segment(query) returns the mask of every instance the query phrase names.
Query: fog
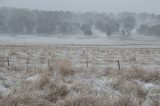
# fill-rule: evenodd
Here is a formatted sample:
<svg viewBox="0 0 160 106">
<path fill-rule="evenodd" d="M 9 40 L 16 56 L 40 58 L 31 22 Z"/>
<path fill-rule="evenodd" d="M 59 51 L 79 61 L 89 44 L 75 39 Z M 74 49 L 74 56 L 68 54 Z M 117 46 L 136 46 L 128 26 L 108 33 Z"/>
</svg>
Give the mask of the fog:
<svg viewBox="0 0 160 106">
<path fill-rule="evenodd" d="M 132 12 L 139 12 L 156 13 L 160 14 L 160 8 L 159 3 L 160 5 L 160 0 L 0 0 L 0 6 L 3 7 L 9 7 L 26 8 L 36 9 L 47 10 L 60 10 L 76 12 L 85 12 L 89 11 L 104 12 L 114 12 L 114 13 L 127 11 Z"/>
</svg>

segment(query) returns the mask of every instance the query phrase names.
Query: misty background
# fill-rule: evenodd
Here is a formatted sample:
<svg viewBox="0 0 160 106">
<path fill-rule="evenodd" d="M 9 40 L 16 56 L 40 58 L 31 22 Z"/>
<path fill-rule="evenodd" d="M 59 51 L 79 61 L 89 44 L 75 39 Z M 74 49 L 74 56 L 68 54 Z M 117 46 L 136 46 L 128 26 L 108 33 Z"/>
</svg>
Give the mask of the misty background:
<svg viewBox="0 0 160 106">
<path fill-rule="evenodd" d="M 141 13 L 139 12 L 155 13 L 159 14 L 160 12 L 160 8 L 159 3 L 160 5 L 160 0 L 0 0 L 0 5 L 1 7 L 5 6 L 9 7 L 26 8 L 35 9 L 48 10 L 52 10 L 54 11 L 59 10 L 77 12 L 86 12 L 90 11 L 103 12 L 115 12 L 113 13 L 121 12 L 125 12 L 127 11 L 132 12 L 136 12 Z"/>
<path fill-rule="evenodd" d="M 120 1 L 114 0 L 73 0 L 15 0 L 0 0 L 0 34 L 19 35 L 25 34 L 28 35 L 44 35 L 42 36 L 50 35 L 54 36 L 55 35 L 61 35 L 65 36 L 70 35 L 81 35 L 90 36 L 102 34 L 109 37 L 116 35 L 121 36 L 129 36 L 137 34 L 138 35 L 160 36 L 160 14 L 159 16 L 160 6 L 159 8 L 160 1 L 158 0 L 118 0 Z"/>
</svg>

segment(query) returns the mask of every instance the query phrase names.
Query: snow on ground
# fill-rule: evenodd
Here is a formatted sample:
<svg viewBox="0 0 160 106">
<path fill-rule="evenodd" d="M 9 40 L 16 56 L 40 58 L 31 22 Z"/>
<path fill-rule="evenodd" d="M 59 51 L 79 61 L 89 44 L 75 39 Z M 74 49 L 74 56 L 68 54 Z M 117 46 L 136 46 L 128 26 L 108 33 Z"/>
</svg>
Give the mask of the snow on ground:
<svg viewBox="0 0 160 106">
<path fill-rule="evenodd" d="M 14 95 L 14 87 L 20 87 L 20 83 L 24 81 L 29 81 L 29 88 L 35 85 L 41 81 L 43 82 L 41 74 L 46 71 L 42 69 L 51 65 L 55 66 L 57 61 L 65 59 L 69 60 L 75 69 L 75 74 L 62 78 L 62 76 L 58 74 L 53 75 L 50 80 L 59 81 L 60 79 L 60 83 L 64 83 L 71 91 L 71 96 L 76 95 L 86 95 L 86 93 L 101 96 L 107 97 L 109 95 L 115 98 L 124 94 L 110 86 L 116 82 L 118 87 L 117 81 L 114 81 L 112 77 L 101 75 L 106 68 L 116 69 L 116 71 L 120 71 L 124 69 L 129 67 L 136 66 L 149 71 L 158 70 L 159 72 L 160 66 L 160 38 L 144 36 L 134 35 L 132 37 L 125 39 L 116 36 L 112 37 L 107 37 L 103 35 L 89 37 L 81 36 L 81 35 L 66 37 L 52 37 L 36 36 L 32 37 L 28 35 L 16 36 L 10 36 L 0 35 L 0 57 L 2 57 L 0 65 L 0 94 L 2 96 L 11 94 Z M 137 79 L 137 83 L 141 86 L 145 92 L 147 92 L 160 86 L 151 82 L 147 83 L 141 81 Z M 6 62 L 5 57 L 9 57 L 10 61 L 10 66 L 8 66 Z M 117 60 L 121 60 L 120 61 L 121 70 L 118 69 Z M 131 79 L 130 83 L 134 90 L 134 84 Z M 36 91 L 34 90 L 30 93 L 39 92 L 43 93 L 43 91 Z M 54 70 L 53 70 L 55 74 L 59 70 Z M 150 93 L 151 97 L 155 97 L 155 96 Z M 30 60 L 27 64 L 26 59 Z M 11 86 L 5 87 L 6 84 Z M 114 76 L 116 78 L 122 78 Z M 159 93 L 159 87 L 157 91 Z M 4 60 L 2 59 L 4 55 Z M 51 76 L 46 74 L 44 75 Z"/>
<path fill-rule="evenodd" d="M 151 89 L 157 87 L 155 84 L 150 83 L 146 83 L 139 81 L 137 81 L 139 85 L 141 85 L 144 89 L 149 91 Z"/>
<path fill-rule="evenodd" d="M 31 81 L 32 82 L 37 81 L 41 79 L 41 76 L 37 74 L 34 76 L 29 77 L 25 80 L 27 81 Z"/>
<path fill-rule="evenodd" d="M 18 35 L 14 36 L 6 35 L 0 35 L 0 44 L 3 45 L 13 44 L 14 45 L 24 44 L 31 45 L 39 45 L 37 44 L 45 45 L 51 44 L 49 45 L 67 45 L 65 44 L 72 45 L 105 45 L 118 46 L 129 45 L 134 46 L 138 45 L 140 46 L 148 45 L 156 47 L 156 46 L 159 47 L 160 43 L 160 38 L 147 36 L 138 35 L 134 35 L 130 37 L 125 39 L 121 38 L 120 37 L 116 35 L 112 37 L 107 37 L 107 36 L 103 34 L 100 34 L 96 35 L 90 36 L 87 37 L 83 35 L 75 35 L 57 36 L 47 36 L 29 35 Z"/>
</svg>

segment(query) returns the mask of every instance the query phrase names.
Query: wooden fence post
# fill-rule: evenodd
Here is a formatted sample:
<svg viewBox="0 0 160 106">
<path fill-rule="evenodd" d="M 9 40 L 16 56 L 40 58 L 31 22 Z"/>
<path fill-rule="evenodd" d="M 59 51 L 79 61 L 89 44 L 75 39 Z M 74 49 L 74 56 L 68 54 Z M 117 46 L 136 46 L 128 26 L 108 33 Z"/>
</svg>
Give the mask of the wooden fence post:
<svg viewBox="0 0 160 106">
<path fill-rule="evenodd" d="M 27 58 L 26 65 L 26 69 L 28 72 L 28 70 L 29 58 Z"/>
<path fill-rule="evenodd" d="M 121 70 L 120 61 L 119 60 L 117 61 L 119 70 Z"/>
<path fill-rule="evenodd" d="M 50 65 L 50 60 L 48 58 L 48 68 L 50 69 L 51 68 Z"/>
<path fill-rule="evenodd" d="M 7 65 L 10 66 L 9 57 L 7 57 Z"/>
<path fill-rule="evenodd" d="M 89 63 L 88 58 L 86 62 L 86 63 L 88 69 Z"/>
<path fill-rule="evenodd" d="M 40 58 L 40 63 L 42 64 L 46 63 L 44 62 L 45 60 L 45 58 L 43 57 Z"/>
</svg>

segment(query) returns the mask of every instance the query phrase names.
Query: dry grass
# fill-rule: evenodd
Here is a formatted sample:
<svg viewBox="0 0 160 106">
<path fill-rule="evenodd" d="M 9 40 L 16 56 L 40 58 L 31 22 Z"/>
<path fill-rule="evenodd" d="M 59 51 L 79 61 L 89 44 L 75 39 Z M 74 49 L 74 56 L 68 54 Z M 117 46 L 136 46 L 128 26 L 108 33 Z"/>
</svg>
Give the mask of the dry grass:
<svg viewBox="0 0 160 106">
<path fill-rule="evenodd" d="M 65 103 L 65 105 L 63 106 L 140 106 L 138 105 L 132 101 L 130 97 L 124 96 L 119 98 L 115 98 L 109 99 L 111 98 L 104 97 L 100 98 L 102 97 L 87 96 L 78 96 L 80 97 L 71 98 L 70 100 L 66 100 Z"/>
<path fill-rule="evenodd" d="M 50 81 L 48 77 L 44 76 L 45 77 L 42 76 L 41 80 L 37 82 L 36 88 L 37 86 L 39 89 L 43 89 L 43 87 L 49 83 L 50 83 Z"/>
<path fill-rule="evenodd" d="M 72 98 L 70 100 L 66 100 L 65 103 L 65 105 L 63 106 L 111 106 L 111 105 L 109 101 L 110 100 L 105 99 L 104 101 L 104 98 L 100 98 L 91 96 L 82 96 L 78 97 Z"/>
<path fill-rule="evenodd" d="M 69 93 L 69 91 L 65 85 L 51 84 L 50 86 L 49 84 L 48 90 L 48 94 L 46 98 L 48 101 L 56 103 L 58 101 L 56 100 L 62 99 L 68 95 Z"/>
<path fill-rule="evenodd" d="M 127 96 L 122 96 L 124 97 L 121 97 L 117 100 L 112 100 L 112 106 L 137 106 L 137 104 L 132 101 L 134 100 L 131 100 L 131 98 Z"/>
<path fill-rule="evenodd" d="M 160 84 L 160 71 L 152 71 L 154 72 L 149 72 L 143 77 L 142 78 L 143 81 L 147 83 L 152 82 L 157 83 L 155 84 Z"/>
<path fill-rule="evenodd" d="M 149 82 L 156 83 L 160 83 L 160 71 L 153 71 L 155 70 L 151 71 L 145 71 L 144 69 L 136 67 L 132 67 L 132 69 L 130 70 L 125 71 L 124 76 L 125 77 L 128 79 L 137 79 L 142 81 L 146 83 L 151 83 Z"/>
<path fill-rule="evenodd" d="M 42 90 L 46 85 L 51 83 L 51 79 L 53 76 L 52 77 L 53 73 L 49 70 L 47 69 L 42 71 L 42 69 L 40 70 L 35 69 L 37 70 L 35 71 L 31 71 L 27 73 L 28 78 L 32 78 L 27 80 L 22 81 L 21 86 L 22 90 L 21 88 L 22 91 L 27 89 L 30 90 L 35 89 L 40 90 L 38 89 Z"/>
<path fill-rule="evenodd" d="M 114 70 L 113 68 L 109 67 L 105 69 L 103 73 L 103 76 L 112 76 L 110 77 L 116 76 L 121 74 L 121 71 Z"/>
<path fill-rule="evenodd" d="M 21 94 L 19 95 L 11 96 L 6 98 L 2 98 L 0 101 L 0 106 L 53 106 L 51 105 L 50 104 L 50 103 L 38 97 L 32 96 L 34 95 Z"/>
<path fill-rule="evenodd" d="M 0 106 L 138 106 L 128 97 L 121 97 L 117 99 L 113 99 L 113 100 L 109 98 L 98 97 L 90 96 L 83 96 L 71 97 L 67 99 L 62 101 L 58 101 L 57 103 L 50 102 L 45 100 L 46 99 L 42 99 L 37 97 L 24 94 L 20 94 L 22 95 L 18 95 L 14 97 L 12 97 L 4 98 L 0 100 Z"/>
<path fill-rule="evenodd" d="M 6 74 L 6 78 L 10 77 L 15 78 L 13 82 L 16 81 L 19 83 L 15 83 L 15 89 L 14 93 L 12 93 L 6 96 L 0 96 L 0 106 L 143 106 L 143 103 L 149 98 L 153 99 L 149 106 L 160 106 L 157 103 L 158 98 L 155 98 L 159 96 L 159 88 L 155 90 L 145 90 L 144 86 L 146 82 L 147 83 L 151 83 L 158 86 L 160 83 L 160 71 L 147 71 L 139 67 L 134 66 L 129 69 L 123 70 L 118 70 L 114 68 L 110 67 L 105 69 L 104 71 L 95 66 L 90 66 L 87 70 L 85 65 L 85 67 L 73 68 L 71 62 L 65 59 L 61 60 L 63 53 L 61 50 L 64 50 L 64 48 L 59 48 L 53 51 L 49 48 L 47 49 L 51 51 L 41 51 L 41 48 L 29 51 L 30 47 L 21 55 L 21 49 L 17 50 L 18 49 L 8 49 L 8 54 L 14 58 L 18 58 L 24 55 L 24 56 L 34 58 L 30 61 L 34 64 L 29 64 L 28 71 L 24 72 L 26 64 L 22 62 L 17 65 L 15 62 L 16 68 L 10 64 L 11 68 L 7 69 Z M 99 54 L 93 55 L 95 50 L 97 49 L 93 49 L 94 51 L 90 51 L 90 56 L 92 57 L 96 56 L 94 61 L 101 59 L 103 63 L 103 56 L 113 56 L 116 49 L 108 55 L 106 55 L 104 50 L 103 54 Z M 81 56 L 81 54 L 76 55 L 76 51 L 73 57 L 71 53 L 71 59 L 73 59 L 77 56 L 77 60 L 81 62 L 84 56 Z M 138 58 L 128 58 L 132 61 L 138 61 Z M 42 59 L 46 58 L 50 58 L 50 63 Z M 8 65 L 3 63 L 1 67 L 5 67 Z M 32 76 L 33 80 L 26 80 Z M 112 66 L 112 63 L 108 63 L 108 66 Z M 36 63 L 37 57 L 40 62 Z M 58 61 L 51 61 L 51 59 L 58 60 Z M 41 54 L 43 58 L 39 59 Z M 140 85 L 142 81 L 144 85 Z M 108 80 L 103 80 L 106 78 Z M 12 73 L 14 73 L 13 77 Z M 38 75 L 38 77 L 34 76 Z"/>
<path fill-rule="evenodd" d="M 153 102 L 148 105 L 146 106 L 160 106 L 160 102 Z"/>
<path fill-rule="evenodd" d="M 40 74 L 42 75 L 36 75 L 38 76 L 37 79 L 38 80 L 32 81 L 28 81 L 28 80 L 23 82 L 21 86 L 21 90 L 20 88 L 19 93 L 26 92 L 30 92 L 41 91 L 39 92 L 45 91 L 45 95 L 43 95 L 43 98 L 48 101 L 51 102 L 52 102 L 56 103 L 58 99 L 59 100 L 62 99 L 68 95 L 69 91 L 69 89 L 63 84 L 60 83 L 62 82 L 55 82 L 51 80 L 52 77 L 48 74 L 45 72 L 43 73 Z"/>
<path fill-rule="evenodd" d="M 77 93 L 81 94 L 82 95 L 90 95 L 94 93 L 94 91 L 92 87 L 90 87 L 90 85 L 83 83 L 85 82 L 80 81 L 76 81 L 72 86 L 72 90 L 76 92 Z"/>
<path fill-rule="evenodd" d="M 131 80 L 131 79 L 135 80 L 134 79 L 142 81 L 146 83 L 150 83 L 150 82 L 158 84 L 160 83 L 160 71 L 154 71 L 148 72 L 150 71 L 145 71 L 144 69 L 137 67 L 134 66 L 132 67 L 131 68 L 127 70 L 123 70 L 119 71 L 120 70 L 115 70 L 112 68 L 107 68 L 105 69 L 103 74 L 104 76 L 108 76 L 112 78 L 115 77 L 121 77 L 126 80 Z"/>
<path fill-rule="evenodd" d="M 64 84 L 51 82 L 49 79 L 43 78 L 39 80 L 34 82 L 27 81 L 21 85 L 20 89 L 17 89 L 17 90 L 15 94 L 11 94 L 9 98 L 6 98 L 1 99 L 2 103 L 6 103 L 5 100 L 6 99 L 6 101 L 10 101 L 8 103 L 12 105 L 10 106 L 19 106 L 19 105 L 13 103 L 22 103 L 30 106 L 30 105 L 34 104 L 39 104 L 46 103 L 55 104 L 58 100 L 62 100 L 63 99 L 69 94 L 69 90 Z M 48 105 L 41 105 L 44 106 L 50 106 Z M 2 105 L 5 106 L 7 105 Z M 16 98 L 15 96 L 16 94 Z M 38 106 L 40 105 L 36 105 Z M 34 101 L 31 101 L 32 100 Z"/>
<path fill-rule="evenodd" d="M 136 83 L 138 82 L 128 81 L 127 81 L 123 78 L 118 78 L 112 83 L 111 87 L 112 85 L 112 88 L 118 91 L 119 91 L 124 95 L 129 95 L 127 96 L 134 95 L 140 99 L 145 99 L 145 98 L 147 94 L 139 84 Z"/>
<path fill-rule="evenodd" d="M 74 72 L 70 62 L 67 60 L 61 60 L 57 62 L 58 69 L 60 74 L 63 76 L 73 75 L 73 71 Z"/>
<path fill-rule="evenodd" d="M 17 65 L 11 64 L 13 65 L 8 66 L 8 70 L 11 71 L 15 71 L 16 72 L 20 71 Z"/>
<path fill-rule="evenodd" d="M 50 79 L 46 77 L 43 77 L 39 75 L 37 75 L 38 77 L 35 81 L 27 80 L 22 81 L 21 85 L 18 86 L 20 86 L 17 92 L 20 93 L 32 91 L 38 90 L 36 91 L 40 90 L 44 90 L 45 86 L 48 86 L 46 85 L 50 84 Z"/>
<path fill-rule="evenodd" d="M 146 73 L 143 69 L 136 67 L 131 67 L 130 69 L 126 70 L 116 70 L 110 67 L 108 69 L 107 67 L 104 71 L 104 76 L 106 76 L 115 77 L 120 76 L 126 79 L 139 79 L 143 78 L 144 75 L 146 75 Z"/>
<path fill-rule="evenodd" d="M 14 49 L 10 50 L 9 56 L 11 56 L 18 55 L 17 51 L 15 50 L 17 49 Z"/>
<path fill-rule="evenodd" d="M 150 104 L 146 106 L 160 106 L 160 87 L 156 87 L 158 88 L 154 88 L 150 90 L 148 95 L 147 98 L 148 100 L 146 101 L 150 101 L 146 104 Z"/>
<path fill-rule="evenodd" d="M 96 97 L 92 95 L 96 95 L 95 91 L 92 88 L 92 86 L 88 85 L 83 82 L 78 83 L 78 80 L 74 81 L 75 80 L 71 79 L 72 81 L 71 89 L 69 89 L 68 85 L 69 84 L 64 82 L 64 80 L 58 79 L 57 81 L 57 78 L 62 78 L 71 75 L 75 75 L 86 74 L 88 75 L 83 78 L 87 77 L 90 78 L 91 76 L 93 77 L 95 73 L 99 73 L 97 70 L 88 71 L 82 71 L 79 73 L 73 74 L 73 68 L 70 63 L 66 60 L 65 61 L 61 60 L 54 66 L 53 65 L 53 70 L 46 68 L 48 67 L 39 68 L 35 68 L 28 72 L 27 76 L 34 76 L 38 75 L 38 76 L 37 80 L 30 81 L 26 80 L 25 80 L 15 94 L 11 94 L 8 98 L 1 97 L 0 102 L 1 100 L 0 106 L 22 106 L 26 105 L 31 106 L 51 106 L 49 105 L 56 106 L 141 106 L 144 101 L 146 100 L 147 96 L 147 92 L 136 82 L 133 80 L 140 80 L 146 82 L 155 82 L 159 81 L 159 73 L 158 71 L 152 72 L 148 72 L 140 68 L 134 67 L 133 67 L 129 70 L 122 70 L 124 71 L 115 70 L 112 68 L 106 68 L 103 73 L 103 77 L 107 77 L 114 80 L 110 84 L 111 88 L 116 91 L 123 95 L 120 98 L 114 97 L 111 100 L 107 95 L 104 97 Z M 73 98 L 71 98 L 73 92 L 77 94 L 77 97 Z M 135 102 L 132 101 L 131 97 L 135 97 L 137 101 Z M 59 101 L 62 101 L 62 105 L 58 104 Z M 54 76 L 55 72 L 58 72 L 57 76 Z M 38 94 L 39 92 L 45 94 Z M 79 95 L 86 95 L 85 97 Z M 100 75 L 99 75 L 100 78 L 102 76 Z M 72 94 L 69 93 L 72 92 Z M 58 76 L 60 75 L 61 77 Z M 98 78 L 98 74 L 97 75 Z"/>
<path fill-rule="evenodd" d="M 144 70 L 138 67 L 133 66 L 133 67 L 130 68 L 132 69 L 126 70 L 123 72 L 123 77 L 125 77 L 127 79 L 141 79 L 145 76 L 147 72 Z"/>
<path fill-rule="evenodd" d="M 29 66 L 28 70 L 25 70 L 25 74 L 28 76 L 35 75 L 36 74 L 38 74 L 45 75 L 43 74 L 48 75 L 46 74 L 50 75 L 53 75 L 54 73 L 54 69 L 51 70 L 48 66 L 44 65 L 38 65 L 36 66 L 37 65 L 30 67 Z"/>
</svg>

